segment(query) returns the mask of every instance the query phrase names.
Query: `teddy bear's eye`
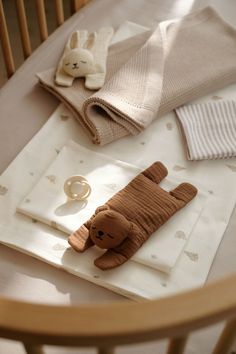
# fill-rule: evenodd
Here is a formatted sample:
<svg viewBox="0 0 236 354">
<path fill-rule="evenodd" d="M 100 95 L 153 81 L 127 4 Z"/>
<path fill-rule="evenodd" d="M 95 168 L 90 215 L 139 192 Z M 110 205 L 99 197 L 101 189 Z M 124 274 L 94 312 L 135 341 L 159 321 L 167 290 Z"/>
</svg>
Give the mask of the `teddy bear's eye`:
<svg viewBox="0 0 236 354">
<path fill-rule="evenodd" d="M 67 63 L 65 65 L 67 66 L 71 63 Z"/>
<path fill-rule="evenodd" d="M 108 235 L 107 233 L 108 237 L 112 238 L 113 240 L 114 238 L 114 237 L 108 233 Z"/>
<path fill-rule="evenodd" d="M 94 226 L 92 226 L 92 229 L 96 229 L 96 227 Z"/>
<path fill-rule="evenodd" d="M 81 63 L 86 64 L 88 62 L 84 61 L 80 61 Z"/>
</svg>

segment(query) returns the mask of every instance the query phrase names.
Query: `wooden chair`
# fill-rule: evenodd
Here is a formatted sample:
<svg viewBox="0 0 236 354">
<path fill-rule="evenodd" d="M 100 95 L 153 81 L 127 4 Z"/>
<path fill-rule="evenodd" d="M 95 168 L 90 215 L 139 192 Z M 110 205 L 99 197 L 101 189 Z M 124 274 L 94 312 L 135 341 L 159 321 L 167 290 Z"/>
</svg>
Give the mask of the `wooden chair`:
<svg viewBox="0 0 236 354">
<path fill-rule="evenodd" d="M 7 299 L 0 299 L 0 337 L 23 342 L 27 354 L 43 354 L 42 344 L 75 347 L 97 347 L 99 354 L 109 354 L 114 353 L 114 348 L 121 345 L 170 338 L 167 354 L 179 354 L 184 353 L 185 347 L 189 334 L 195 330 L 209 326 L 221 321 L 226 321 L 225 326 L 214 349 L 212 354 L 226 354 L 230 348 L 236 332 L 236 274 L 229 277 L 199 289 L 154 301 L 144 301 L 140 303 L 122 302 L 105 305 L 67 306 L 50 306 L 20 302 Z M 0 0 L 0 36 L 8 77 L 14 74 L 15 68 L 2 1 Z M 32 51 L 26 16 L 24 0 L 16 0 L 16 5 L 23 50 L 26 59 Z M 48 37 L 48 33 L 44 2 L 43 0 L 35 0 L 38 18 L 41 40 L 42 42 Z M 54 0 L 55 12 L 58 26 L 64 22 L 63 0 Z M 72 13 L 79 10 L 88 1 L 74 0 L 71 4 Z"/>
</svg>

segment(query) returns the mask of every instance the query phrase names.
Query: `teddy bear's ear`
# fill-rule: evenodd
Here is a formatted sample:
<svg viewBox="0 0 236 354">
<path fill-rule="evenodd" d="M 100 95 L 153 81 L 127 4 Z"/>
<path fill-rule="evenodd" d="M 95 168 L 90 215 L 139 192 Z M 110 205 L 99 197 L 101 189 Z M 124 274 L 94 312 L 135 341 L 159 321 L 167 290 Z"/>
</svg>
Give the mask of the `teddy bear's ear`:
<svg viewBox="0 0 236 354">
<path fill-rule="evenodd" d="M 103 205 L 98 207 L 95 211 L 95 215 L 97 215 L 99 212 L 107 210 L 110 210 L 109 206 L 105 204 Z"/>
</svg>

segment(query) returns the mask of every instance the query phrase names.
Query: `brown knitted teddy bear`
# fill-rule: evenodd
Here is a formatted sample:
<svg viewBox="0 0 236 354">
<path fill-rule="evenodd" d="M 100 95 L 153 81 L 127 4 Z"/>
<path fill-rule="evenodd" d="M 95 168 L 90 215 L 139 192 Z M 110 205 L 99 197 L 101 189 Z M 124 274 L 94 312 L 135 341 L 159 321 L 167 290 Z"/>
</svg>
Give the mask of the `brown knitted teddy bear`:
<svg viewBox="0 0 236 354">
<path fill-rule="evenodd" d="M 164 165 L 160 162 L 156 162 L 138 175 L 124 188 L 116 194 L 102 206 L 97 209 L 92 217 L 76 231 L 69 236 L 68 242 L 76 251 L 81 252 L 94 245 L 107 250 L 103 255 L 95 260 L 94 264 L 102 270 L 110 269 L 118 266 L 122 264 L 132 257 L 135 253 L 150 236 L 154 232 L 169 219 L 172 215 L 183 207 L 195 197 L 197 193 L 197 189 L 192 185 L 187 183 L 182 183 L 173 190 L 169 192 L 162 189 L 159 185 L 160 181 L 165 178 L 168 172 Z"/>
</svg>

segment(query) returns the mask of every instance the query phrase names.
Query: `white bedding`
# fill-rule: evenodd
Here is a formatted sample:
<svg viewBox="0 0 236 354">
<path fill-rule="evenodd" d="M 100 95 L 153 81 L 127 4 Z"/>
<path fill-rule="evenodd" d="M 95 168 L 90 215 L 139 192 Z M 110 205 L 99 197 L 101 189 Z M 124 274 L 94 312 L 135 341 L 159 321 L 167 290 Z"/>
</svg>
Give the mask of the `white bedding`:
<svg viewBox="0 0 236 354">
<path fill-rule="evenodd" d="M 64 240 L 64 234 L 40 223 L 29 222 L 28 217 L 16 213 L 16 206 L 32 188 L 43 173 L 69 138 L 81 143 L 83 142 L 83 133 L 78 125 L 63 106 L 59 107 L 40 131 L 18 156 L 0 178 L 0 183 L 5 192 L 0 201 L 0 218 L 5 221 L 0 225 L 1 242 L 47 262 L 57 267 L 61 267 L 67 271 L 131 298 L 155 298 L 186 289 L 202 285 L 206 278 L 219 243 L 222 237 L 235 202 L 235 191 L 233 187 L 235 180 L 235 172 L 228 165 L 227 161 L 215 161 L 194 164 L 186 163 L 185 158 L 181 153 L 182 147 L 181 138 L 175 123 L 175 116 L 171 114 L 156 122 L 143 134 L 132 139 L 128 138 L 102 149 L 104 153 L 114 158 L 118 158 L 135 163 L 141 167 L 147 166 L 156 159 L 164 161 L 171 172 L 171 176 L 192 182 L 198 187 L 205 188 L 209 194 L 199 221 L 195 227 L 188 243 L 174 270 L 168 275 L 133 262 L 128 263 L 114 270 L 103 272 L 94 267 L 92 262 L 95 256 L 95 249 L 90 249 L 78 259 L 78 255 L 72 250 L 65 250 Z M 156 140 L 163 147 L 155 151 Z M 171 164 L 170 157 L 174 155 L 175 159 Z M 88 144 L 87 147 L 97 149 L 93 146 Z M 171 125 L 173 129 L 164 128 Z M 135 150 L 127 147 L 135 146 Z M 181 158 L 177 159 L 176 153 Z M 147 149 L 149 154 L 145 156 Z"/>
<path fill-rule="evenodd" d="M 206 278 L 217 249 L 222 238 L 236 200 L 235 182 L 236 178 L 236 160 L 221 161 L 187 162 L 184 153 L 181 137 L 175 122 L 175 115 L 171 113 L 156 121 L 143 133 L 136 137 L 124 139 L 99 149 L 99 151 L 113 158 L 122 160 L 144 168 L 156 160 L 161 160 L 166 164 L 172 177 L 191 182 L 201 189 L 206 189 L 208 196 L 201 217 L 193 231 L 188 243 L 174 270 L 168 275 L 136 263 L 130 262 L 115 270 L 107 272 L 98 271 L 92 264 L 94 250 L 89 250 L 83 263 L 78 262 L 78 256 L 70 251 L 65 252 L 65 247 L 59 239 L 64 240 L 64 235 L 59 232 L 55 235 L 51 228 L 33 221 L 30 224 L 28 218 L 15 213 L 16 206 L 32 188 L 66 142 L 71 139 L 97 152 L 98 148 L 89 143 L 78 125 L 73 119 L 64 117 L 71 115 L 61 105 L 41 130 L 24 149 L 2 175 L 0 179 L 1 188 L 0 215 L 3 222 L 0 226 L 0 241 L 5 244 L 41 259 L 55 266 L 60 267 L 72 273 L 132 298 L 154 298 L 175 292 L 202 285 Z"/>
<path fill-rule="evenodd" d="M 25 197 L 17 208 L 18 211 L 50 226 L 69 234 L 77 229 L 90 218 L 98 206 L 102 205 L 136 176 L 141 170 L 133 165 L 114 160 L 100 154 L 95 153 L 80 146 L 70 140 L 64 147 L 31 191 Z M 205 195 L 200 190 L 197 195 L 191 203 L 174 215 L 171 219 L 152 235 L 148 241 L 142 246 L 132 259 L 138 262 L 156 269 L 169 273 L 175 265 L 189 237 L 193 228 L 198 220 L 206 199 Z M 88 181 L 92 189 L 92 192 L 87 201 L 72 201 L 66 202 L 66 197 L 63 188 L 65 180 L 73 175 L 83 175 Z M 179 181 L 172 182 L 166 178 L 160 185 L 167 190 L 174 189 L 177 184 L 182 182 Z M 67 242 L 67 235 L 65 235 L 63 244 L 66 248 L 70 248 Z M 101 253 L 97 250 L 97 257 Z M 77 254 L 79 262 L 79 254 Z"/>
</svg>

